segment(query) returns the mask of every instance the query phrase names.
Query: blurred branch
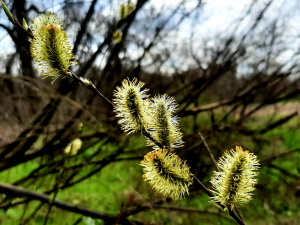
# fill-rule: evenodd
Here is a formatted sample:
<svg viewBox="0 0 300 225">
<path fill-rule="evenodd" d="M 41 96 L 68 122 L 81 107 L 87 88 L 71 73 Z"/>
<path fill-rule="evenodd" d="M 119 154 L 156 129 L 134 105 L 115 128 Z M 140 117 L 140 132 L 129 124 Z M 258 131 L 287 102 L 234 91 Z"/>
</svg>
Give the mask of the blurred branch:
<svg viewBox="0 0 300 225">
<path fill-rule="evenodd" d="M 184 117 L 190 115 L 195 115 L 201 112 L 208 111 L 218 108 L 222 106 L 226 106 L 231 105 L 237 102 L 239 102 L 244 98 L 251 96 L 252 92 L 256 91 L 260 89 L 265 89 L 266 87 L 271 88 L 275 88 L 272 86 L 276 84 L 277 83 L 273 84 L 269 82 L 274 78 L 271 77 L 262 82 L 256 83 L 258 84 L 249 85 L 249 82 L 247 82 L 248 86 L 247 88 L 243 90 L 239 93 L 235 95 L 231 98 L 220 101 L 221 102 L 212 103 L 202 106 L 179 112 L 177 116 Z M 266 97 L 267 99 L 264 100 L 264 105 L 273 104 L 282 101 L 290 99 L 300 94 L 300 90 L 295 90 L 277 99 L 271 98 L 269 100 L 267 95 Z M 289 73 L 285 74 L 281 74 L 277 76 L 279 78 L 285 76 L 287 76 Z M 280 82 L 280 78 L 278 81 Z"/>
<path fill-rule="evenodd" d="M 226 220 L 232 222 L 232 220 L 224 215 L 225 214 L 221 213 L 206 210 L 202 210 L 191 208 L 178 207 L 169 205 L 164 205 L 152 204 L 151 206 L 156 209 L 164 209 L 174 211 L 190 213 L 205 214 L 205 215 L 209 214 L 219 216 L 217 217 L 221 217 Z M 144 206 L 147 207 L 147 205 Z"/>
<path fill-rule="evenodd" d="M 293 178 L 297 180 L 299 180 L 300 178 L 300 176 L 292 173 L 278 166 L 271 164 L 266 164 L 265 166 L 272 168 L 273 168 L 279 171 L 286 176 Z"/>
<path fill-rule="evenodd" d="M 88 23 L 92 17 L 95 11 L 94 9 L 96 4 L 99 1 L 97 0 L 93 0 L 88 11 L 84 20 L 82 21 L 80 29 L 76 37 L 76 38 L 73 49 L 73 54 L 76 55 L 78 48 L 79 45 L 85 32 L 86 32 Z"/>
<path fill-rule="evenodd" d="M 229 60 L 228 62 L 226 62 L 221 66 L 218 67 L 216 71 L 212 71 L 212 72 L 209 78 L 202 84 L 201 84 L 200 88 L 199 88 L 192 93 L 187 95 L 181 100 L 179 104 L 184 104 L 184 106 L 178 113 L 179 116 L 186 116 L 186 115 L 183 110 L 185 110 L 189 105 L 192 102 L 203 92 L 216 81 L 219 77 L 223 75 L 227 72 L 232 68 L 232 64 Z"/>
<path fill-rule="evenodd" d="M 298 112 L 295 112 L 283 118 L 278 120 L 273 123 L 270 124 L 265 128 L 259 131 L 260 134 L 263 134 L 270 130 L 271 130 L 285 123 L 294 117 L 298 115 Z"/>
<path fill-rule="evenodd" d="M 114 223 L 117 221 L 119 214 L 115 215 L 104 213 L 94 210 L 89 209 L 81 206 L 76 205 L 63 201 L 56 199 L 54 199 L 52 204 L 56 207 L 65 210 L 72 212 L 81 214 L 90 217 L 94 218 L 98 218 L 110 223 Z M 0 183 L 0 192 L 9 195 L 21 197 L 28 197 L 28 198 L 41 201 L 41 202 L 49 204 L 49 202 L 51 202 L 53 198 L 51 196 L 41 193 L 39 193 L 22 188 L 13 185 L 2 183 Z M 125 224 L 126 224 L 130 225 L 135 224 L 124 217 L 121 217 L 120 222 L 120 223 Z"/>
<path fill-rule="evenodd" d="M 30 221 L 42 207 L 45 203 L 41 202 L 33 211 L 28 217 L 20 222 L 20 225 L 24 225 L 29 223 Z"/>
<path fill-rule="evenodd" d="M 288 156 L 297 152 L 300 152 L 300 149 L 296 149 L 292 150 L 278 154 L 265 159 L 260 161 L 260 164 L 263 165 L 261 166 L 266 165 L 273 162 L 275 160 L 279 158 Z"/>
<path fill-rule="evenodd" d="M 234 130 L 246 135 L 263 134 L 287 122 L 291 119 L 298 115 L 298 112 L 296 112 L 291 114 L 268 125 L 264 128 L 262 129 L 252 130 L 248 128 L 241 126 L 232 125 L 228 125 L 224 126 L 216 127 L 216 130 L 221 131 L 225 131 Z"/>
<path fill-rule="evenodd" d="M 219 167 L 214 157 L 214 156 L 211 151 L 202 134 L 200 133 L 202 132 L 198 132 L 198 134 L 202 140 L 211 158 L 214 164 L 218 171 L 220 171 Z"/>
<path fill-rule="evenodd" d="M 33 4 L 28 8 L 28 11 L 34 11 L 39 14 L 41 13 L 45 13 L 41 11 Z"/>
</svg>

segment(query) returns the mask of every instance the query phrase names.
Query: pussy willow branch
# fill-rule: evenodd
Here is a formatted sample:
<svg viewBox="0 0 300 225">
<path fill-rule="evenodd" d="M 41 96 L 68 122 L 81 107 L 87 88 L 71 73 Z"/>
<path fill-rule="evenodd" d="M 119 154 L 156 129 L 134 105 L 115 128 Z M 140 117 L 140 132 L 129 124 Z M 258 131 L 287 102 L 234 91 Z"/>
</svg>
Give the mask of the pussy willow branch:
<svg viewBox="0 0 300 225">
<path fill-rule="evenodd" d="M 198 134 L 202 140 L 211 158 L 214 164 L 218 171 L 220 171 L 216 161 L 210 149 L 203 136 L 200 131 L 199 133 L 198 131 Z"/>
<path fill-rule="evenodd" d="M 14 20 L 15 21 L 13 21 L 9 19 L 13 24 L 21 29 L 25 32 L 28 37 L 33 39 L 34 37 L 33 33 L 31 32 L 30 31 L 28 27 L 28 30 L 25 30 L 24 28 L 18 21 L 15 17 L 15 16 L 11 14 Z"/>
<path fill-rule="evenodd" d="M 76 75 L 73 72 L 69 71 L 69 72 L 66 76 L 71 78 L 75 80 L 82 85 L 87 88 L 94 93 L 99 97 L 106 101 L 108 103 L 113 107 L 114 107 L 114 104 L 105 97 L 95 86 L 91 81 L 90 84 L 91 85 L 88 85 Z M 214 197 L 214 196 L 195 176 L 195 175 L 190 172 L 190 175 L 193 176 L 200 185 L 201 189 L 210 197 Z M 20 28 L 25 31 L 28 37 L 33 38 L 34 38 L 34 36 L 30 31 L 26 31 L 17 20 L 14 16 L 13 17 L 15 21 L 11 21 L 12 23 Z M 240 218 L 236 216 L 234 212 L 230 211 L 229 210 L 229 214 L 238 224 L 243 225 L 244 225 L 244 223 Z M 163 148 L 163 146 L 151 137 L 151 136 L 146 130 L 142 131 L 144 135 L 161 148 Z M 220 207 L 224 209 L 224 205 L 223 207 L 220 203 L 217 203 Z"/>
<path fill-rule="evenodd" d="M 200 186 L 201 189 L 210 197 L 214 197 L 214 196 L 210 191 L 210 190 L 206 188 L 203 184 L 194 174 L 190 173 L 193 176 Z M 236 215 L 233 211 L 229 210 L 228 214 L 239 224 L 241 225 L 245 225 L 245 223 L 237 216 Z M 224 210 L 225 207 L 222 205 L 220 204 L 222 203 L 217 202 L 218 205 Z"/>
<path fill-rule="evenodd" d="M 78 78 L 74 79 L 78 81 L 90 90 L 97 93 L 100 93 L 100 95 L 98 94 L 97 95 L 101 98 L 108 102 L 109 103 L 113 106 L 114 106 L 112 102 L 111 102 L 97 90 L 95 86 L 93 85 L 94 88 L 92 89 L 85 85 L 83 81 L 76 76 Z M 210 197 L 214 197 L 214 195 L 203 185 L 201 181 L 196 178 L 195 175 L 190 172 L 190 175 L 194 177 L 200 185 L 201 189 Z M 229 214 L 238 224 L 243 225 L 244 225 L 244 223 L 234 212 L 230 210 L 229 213 Z M 145 136 L 155 143 L 158 147 L 163 148 L 163 145 L 158 142 L 152 138 L 150 134 L 145 130 L 142 131 Z M 218 205 L 224 209 L 225 207 L 223 206 L 219 203 L 217 203 Z"/>
<path fill-rule="evenodd" d="M 114 107 L 114 104 L 105 97 L 95 86 L 91 81 L 89 86 L 81 80 L 77 75 L 70 71 L 68 74 L 69 77 L 72 78 L 87 88 L 94 93 L 99 97 L 103 99 L 113 107 Z"/>
<path fill-rule="evenodd" d="M 198 132 L 198 133 L 204 144 L 214 164 L 218 171 L 220 171 L 219 167 L 214 157 L 214 156 L 211 151 L 205 139 L 201 133 L 202 132 Z M 242 215 L 239 209 L 238 208 L 236 203 L 234 203 L 235 208 L 238 215 L 240 219 L 244 222 L 243 216 Z"/>
<path fill-rule="evenodd" d="M 114 104 L 110 101 L 100 92 L 97 89 L 92 82 L 90 86 L 87 86 L 77 75 L 70 71 L 69 72 L 67 75 L 68 77 L 72 78 L 86 87 L 93 92 L 98 96 L 105 100 L 107 102 L 111 105 L 114 106 Z M 27 36 L 31 38 L 32 39 L 34 38 L 34 34 L 31 32 L 29 28 L 28 28 L 27 32 L 23 27 L 18 21 L 15 17 L 15 16 L 12 15 L 14 21 L 10 20 L 15 26 L 17 26 L 25 32 Z"/>
</svg>

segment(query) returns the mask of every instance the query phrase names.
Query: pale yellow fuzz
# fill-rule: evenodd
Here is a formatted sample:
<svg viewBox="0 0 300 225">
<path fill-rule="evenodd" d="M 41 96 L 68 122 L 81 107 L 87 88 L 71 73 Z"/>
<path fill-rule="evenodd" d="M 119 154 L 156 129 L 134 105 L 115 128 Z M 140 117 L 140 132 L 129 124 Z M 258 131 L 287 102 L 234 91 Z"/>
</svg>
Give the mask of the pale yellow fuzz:
<svg viewBox="0 0 300 225">
<path fill-rule="evenodd" d="M 214 171 L 214 175 L 211 180 L 214 190 L 212 191 L 216 197 L 212 197 L 212 201 L 221 203 L 225 208 L 226 211 L 234 209 L 234 204 L 244 204 L 252 200 L 252 193 L 255 189 L 254 187 L 258 180 L 253 178 L 259 174 L 253 170 L 258 170 L 259 164 L 254 154 L 247 151 L 243 151 L 242 147 L 236 147 L 236 149 L 225 152 L 223 156 L 219 159 L 218 165 L 221 171 L 219 172 Z"/>
<path fill-rule="evenodd" d="M 144 160 L 139 164 L 144 167 L 143 171 L 144 173 L 143 177 L 153 188 L 157 192 L 167 197 L 177 200 L 182 198 L 188 193 L 188 187 L 194 182 L 190 176 L 189 168 L 185 162 L 179 157 L 166 149 L 159 149 L 151 152 L 144 156 Z"/>
<path fill-rule="evenodd" d="M 171 150 L 174 148 L 182 147 L 183 142 L 182 139 L 183 135 L 180 130 L 179 125 L 178 118 L 174 114 L 178 106 L 174 98 L 169 96 L 165 94 L 166 95 L 159 95 L 151 99 L 151 116 L 152 120 L 149 126 L 149 131 L 152 138 L 166 148 Z M 159 147 L 149 139 L 147 137 L 147 143 L 149 146 L 153 146 L 154 149 L 158 149 Z"/>
<path fill-rule="evenodd" d="M 134 81 L 124 80 L 121 87 L 117 87 L 114 93 L 114 97 L 113 101 L 114 105 L 114 112 L 116 113 L 116 117 L 121 117 L 118 121 L 125 133 L 130 134 L 136 132 L 140 130 L 146 130 L 148 126 L 150 118 L 150 113 L 149 102 L 146 93 L 147 89 L 140 91 L 144 84 L 143 82 L 138 82 L 136 78 L 132 80 Z"/>
<path fill-rule="evenodd" d="M 60 77 L 64 77 L 67 73 L 70 66 L 78 63 L 70 60 L 75 58 L 72 52 L 72 48 L 69 42 L 67 35 L 63 29 L 62 24 L 58 19 L 57 15 L 49 13 L 45 14 L 41 14 L 32 21 L 31 29 L 34 34 L 34 38 L 31 44 L 31 49 L 30 47 L 31 54 L 39 68 L 42 72 L 42 76 L 46 77 L 50 77 L 55 80 Z"/>
<path fill-rule="evenodd" d="M 30 29 L 31 29 L 33 33 L 37 32 L 42 28 L 40 27 L 51 25 L 51 24 L 54 25 L 60 29 L 63 29 L 62 22 L 61 22 L 56 14 L 52 14 L 51 12 L 47 12 L 46 14 L 41 14 L 34 18 L 35 19 L 31 21 L 31 24 Z"/>
</svg>

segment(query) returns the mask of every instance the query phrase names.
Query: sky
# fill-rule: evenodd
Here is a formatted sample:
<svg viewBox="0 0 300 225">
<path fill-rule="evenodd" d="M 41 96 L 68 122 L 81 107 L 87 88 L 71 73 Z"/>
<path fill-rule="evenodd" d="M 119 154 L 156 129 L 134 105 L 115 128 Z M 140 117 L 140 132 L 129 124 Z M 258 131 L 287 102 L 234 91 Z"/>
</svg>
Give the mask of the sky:
<svg viewBox="0 0 300 225">
<path fill-rule="evenodd" d="M 239 30 L 233 30 L 234 26 L 232 24 L 242 17 L 248 9 L 253 0 L 205 0 L 203 6 L 197 24 L 193 27 L 195 32 L 194 39 L 198 40 L 207 39 L 211 39 L 212 41 L 208 41 L 208 45 L 214 46 L 216 44 L 213 41 L 216 36 L 221 36 L 230 32 L 236 32 L 237 35 L 242 35 L 245 30 L 252 25 L 254 16 L 258 14 L 262 7 L 267 4 L 268 0 L 258 0 L 251 13 L 251 16 L 244 20 Z M 294 50 L 300 45 L 299 40 L 295 42 L 295 39 L 300 35 L 300 0 L 274 0 L 265 15 L 265 20 L 271 20 L 277 17 L 281 18 L 288 17 L 290 18 L 284 22 L 285 33 L 284 39 L 289 49 L 280 56 L 283 61 L 287 59 L 292 55 Z M 180 31 L 176 33 L 176 38 L 170 37 L 170 43 L 181 45 L 186 44 L 189 40 L 191 29 L 191 21 L 188 20 L 183 22 L 179 29 Z M 145 5 L 145 9 L 152 7 L 159 11 L 163 6 L 166 9 L 173 9 L 180 1 L 178 0 L 152 0 Z M 9 37 L 4 30 L 0 28 L 0 54 L 5 54 L 12 53 L 14 49 L 13 44 Z M 114 4 L 111 6 L 103 10 L 103 14 L 113 16 L 117 14 L 120 3 L 126 3 L 127 1 L 114 0 Z M 61 0 L 51 0 L 53 1 L 48 1 L 50 10 L 56 12 L 60 10 L 60 4 Z M 194 0 L 186 0 L 186 7 L 192 9 L 197 5 L 198 1 Z M 0 17 L 0 23 L 8 23 L 5 15 L 1 12 Z M 132 49 L 131 53 L 133 57 L 138 57 L 141 53 L 136 49 Z M 188 62 L 182 62 L 182 68 L 188 68 Z M 88 0 L 83 6 L 87 8 L 92 2 Z M 201 42 L 199 41 L 197 46 L 193 46 L 197 49 L 201 48 Z M 103 1 L 99 1 L 98 6 L 103 3 Z M 254 53 L 259 55 L 259 52 Z"/>
<path fill-rule="evenodd" d="M 216 45 L 215 41 L 217 36 L 221 37 L 233 32 L 238 36 L 242 36 L 254 22 L 254 18 L 258 15 L 260 11 L 270 0 L 261 0 L 257 1 L 250 14 L 243 22 L 238 30 L 235 30 L 233 25 L 241 18 L 243 17 L 248 10 L 253 0 L 206 0 L 203 7 L 199 17 L 199 20 L 194 29 L 194 40 L 208 39 L 207 44 L 212 47 Z M 286 50 L 276 57 L 279 63 L 288 61 L 295 52 L 299 49 L 300 43 L 300 0 L 274 0 L 266 12 L 263 19 L 264 24 L 274 20 L 274 18 L 279 18 L 278 22 L 278 26 L 284 28 L 284 33 L 280 41 L 286 46 Z M 191 23 L 188 21 L 181 26 L 181 30 L 179 38 L 183 39 L 182 43 L 188 42 L 191 29 Z M 151 3 L 157 7 L 160 7 L 165 4 L 170 7 L 174 6 L 175 0 L 156 0 Z M 257 50 L 252 50 L 254 57 L 265 57 L 265 52 Z M 192 8 L 195 7 L 196 1 L 187 1 L 187 5 Z M 193 47 L 197 50 L 202 48 L 200 41 L 199 44 L 195 43 Z M 182 67 L 188 68 L 186 61 L 182 63 Z M 262 32 L 266 27 L 262 26 L 257 29 Z M 259 39 L 259 37 L 253 37 L 255 38 Z"/>
</svg>

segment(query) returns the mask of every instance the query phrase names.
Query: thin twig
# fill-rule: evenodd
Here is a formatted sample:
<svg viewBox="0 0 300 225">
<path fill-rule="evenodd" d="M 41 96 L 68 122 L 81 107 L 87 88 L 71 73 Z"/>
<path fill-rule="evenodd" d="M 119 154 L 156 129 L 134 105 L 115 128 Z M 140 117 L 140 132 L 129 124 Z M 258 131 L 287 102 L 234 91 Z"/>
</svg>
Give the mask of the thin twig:
<svg viewBox="0 0 300 225">
<path fill-rule="evenodd" d="M 220 171 L 219 167 L 214 157 L 214 156 L 211 151 L 205 139 L 201 133 L 202 132 L 198 132 L 198 133 L 202 140 L 212 160 L 214 164 L 218 171 Z M 242 215 L 239 209 L 238 208 L 236 203 L 234 203 L 235 208 L 238 215 L 240 219 L 244 222 L 243 216 Z"/>
<path fill-rule="evenodd" d="M 34 38 L 34 34 L 30 32 L 28 32 L 28 30 L 30 31 L 29 27 L 27 31 L 18 21 L 15 16 L 11 14 L 14 20 L 15 21 L 13 21 L 9 19 L 15 26 L 17 26 L 25 32 L 28 37 L 32 39 Z"/>
<path fill-rule="evenodd" d="M 200 185 L 202 190 L 203 190 L 208 196 L 213 197 L 215 196 L 193 175 L 195 174 L 190 173 L 190 175 L 194 177 Z M 143 130 L 142 133 L 154 143 L 159 147 L 163 149 L 164 147 L 164 146 L 152 138 L 152 136 L 145 130 Z M 236 216 L 234 212 L 230 210 L 229 213 L 229 214 L 238 224 L 243 225 L 244 225 L 244 223 L 240 218 Z M 83 86 L 88 88 L 90 90 L 94 92 L 98 89 L 91 89 L 79 78 L 74 74 L 73 73 L 70 75 L 73 75 L 77 81 L 83 85 Z M 113 107 L 114 105 L 108 99 L 99 92 L 99 93 L 96 92 L 98 96 L 102 98 L 112 105 Z M 224 210 L 224 205 L 223 207 L 220 203 L 216 203 L 221 206 Z"/>
<path fill-rule="evenodd" d="M 155 146 L 156 145 L 162 149 L 164 148 L 164 146 L 152 138 L 152 136 L 145 130 L 142 131 L 142 132 L 144 136 L 145 136 L 150 139 L 154 144 L 155 142 Z"/>
<path fill-rule="evenodd" d="M 202 191 L 203 190 L 209 197 L 214 197 L 214 196 L 210 191 L 210 190 L 206 188 L 203 184 L 194 174 L 190 172 L 190 175 L 194 177 L 200 186 Z"/>
<path fill-rule="evenodd" d="M 210 149 L 203 136 L 200 131 L 199 133 L 198 131 L 198 134 L 201 138 L 210 156 L 212 160 L 218 171 L 220 171 L 216 161 Z"/>
<path fill-rule="evenodd" d="M 105 100 L 113 106 L 115 105 L 110 101 L 103 95 L 102 95 L 98 89 L 97 89 L 93 83 L 91 83 L 92 86 L 94 90 L 97 94 L 99 96 Z"/>
<path fill-rule="evenodd" d="M 25 222 L 20 223 L 20 225 L 25 225 L 29 223 L 31 219 L 35 216 L 38 211 L 40 210 L 44 203 L 42 201 L 34 210 L 31 214 L 31 215 L 27 217 L 24 221 Z M 27 203 L 29 203 L 28 201 Z"/>
<path fill-rule="evenodd" d="M 113 107 L 114 107 L 114 104 L 109 100 L 96 88 L 94 84 L 90 81 L 90 85 L 88 85 L 81 79 L 75 74 L 74 73 L 70 71 L 68 74 L 68 77 L 72 78 L 94 93 L 99 97 L 103 99 Z"/>
<path fill-rule="evenodd" d="M 214 196 L 210 191 L 210 190 L 205 187 L 202 183 L 194 174 L 190 173 L 190 175 L 194 177 L 200 186 L 202 191 L 203 190 L 209 197 L 214 197 Z M 233 211 L 229 210 L 228 214 L 239 224 L 241 225 L 245 225 L 245 223 L 237 216 L 236 215 Z M 225 207 L 222 205 L 220 204 L 222 203 L 217 202 L 218 205 L 224 210 Z"/>
<path fill-rule="evenodd" d="M 245 224 L 244 219 L 239 209 L 240 208 L 238 208 L 236 203 L 234 203 L 235 209 L 240 219 L 241 219 Z"/>
<path fill-rule="evenodd" d="M 67 163 L 68 157 L 64 162 L 63 167 L 58 176 L 57 183 L 56 182 L 56 187 L 54 188 L 55 190 L 53 197 L 50 203 L 49 202 L 49 206 L 46 216 L 44 223 L 44 225 L 47 225 L 47 222 L 53 205 L 53 202 L 57 196 L 60 186 L 64 171 L 65 171 L 66 161 Z M 70 152 L 68 156 L 69 157 L 70 157 L 71 151 Z"/>
</svg>

